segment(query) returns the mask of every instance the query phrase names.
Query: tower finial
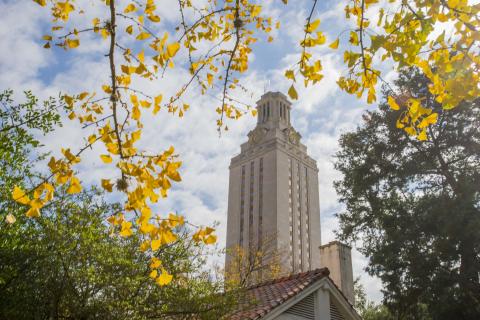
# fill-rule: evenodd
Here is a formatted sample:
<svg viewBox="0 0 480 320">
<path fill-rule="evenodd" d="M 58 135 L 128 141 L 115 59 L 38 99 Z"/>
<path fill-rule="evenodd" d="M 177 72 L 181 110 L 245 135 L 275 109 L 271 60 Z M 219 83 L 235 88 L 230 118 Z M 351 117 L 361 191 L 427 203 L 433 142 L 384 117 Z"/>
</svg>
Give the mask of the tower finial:
<svg viewBox="0 0 480 320">
<path fill-rule="evenodd" d="M 265 78 L 264 83 L 264 94 L 267 92 L 270 86 L 270 80 Z"/>
</svg>

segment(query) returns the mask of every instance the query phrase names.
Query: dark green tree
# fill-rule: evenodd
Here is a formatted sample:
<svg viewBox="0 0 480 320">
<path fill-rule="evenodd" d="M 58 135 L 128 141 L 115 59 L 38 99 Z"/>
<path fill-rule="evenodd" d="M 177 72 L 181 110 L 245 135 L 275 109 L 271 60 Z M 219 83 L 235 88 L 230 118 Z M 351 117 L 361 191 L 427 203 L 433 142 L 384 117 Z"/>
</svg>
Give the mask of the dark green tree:
<svg viewBox="0 0 480 320">
<path fill-rule="evenodd" d="M 358 242 L 358 249 L 370 259 L 367 270 L 370 274 L 378 276 L 384 284 L 384 302 L 396 319 L 421 319 L 426 304 L 432 319 L 480 319 L 480 131 L 480 98 L 468 105 L 464 103 L 454 110 L 444 111 L 429 93 L 427 79 L 417 71 L 410 69 L 402 72 L 396 83 L 396 91 L 402 93 L 398 100 L 427 96 L 424 103 L 439 114 L 437 123 L 429 127 L 428 141 L 418 141 L 397 128 L 397 120 L 401 111 L 390 110 L 386 101 L 381 102 L 379 111 L 368 112 L 364 115 L 362 124 L 353 132 L 342 135 L 335 165 L 344 177 L 335 183 L 336 190 L 346 207 L 345 211 L 338 214 L 341 229 L 338 235 L 343 241 Z M 384 95 L 393 95 L 389 89 L 384 89 Z"/>
</svg>

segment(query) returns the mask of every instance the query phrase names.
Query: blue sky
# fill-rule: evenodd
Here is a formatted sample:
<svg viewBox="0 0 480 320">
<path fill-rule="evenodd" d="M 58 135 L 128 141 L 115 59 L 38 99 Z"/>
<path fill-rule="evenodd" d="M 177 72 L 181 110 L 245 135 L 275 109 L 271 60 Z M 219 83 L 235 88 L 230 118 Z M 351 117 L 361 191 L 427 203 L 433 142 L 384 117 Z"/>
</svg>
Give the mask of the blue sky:
<svg viewBox="0 0 480 320">
<path fill-rule="evenodd" d="M 163 150 L 174 144 L 184 164 L 181 169 L 183 181 L 174 187 L 169 197 L 158 206 L 158 210 L 163 213 L 174 211 L 184 214 L 193 223 L 205 225 L 218 221 L 219 244 L 224 244 L 225 238 L 228 183 L 228 167 L 230 158 L 240 151 L 240 144 L 246 140 L 246 135 L 254 126 L 256 119 L 249 115 L 228 123 L 230 130 L 219 137 L 215 124 L 219 93 L 214 91 L 202 96 L 194 89 L 185 100 L 192 106 L 183 119 L 174 118 L 166 113 L 146 119 L 142 142 L 143 147 L 153 152 Z M 61 49 L 43 50 L 41 36 L 48 32 L 49 22 L 48 12 L 29 0 L 15 1 L 0 0 L 0 9 L 2 16 L 0 23 L 0 87 L 14 89 L 17 93 L 29 89 L 40 97 L 57 96 L 59 92 L 76 93 L 86 90 L 98 90 L 108 77 L 108 64 L 105 56 L 107 43 L 93 37 L 82 38 L 82 44 L 77 50 L 66 52 Z M 303 135 L 302 142 L 307 145 L 310 155 L 318 161 L 322 233 L 322 243 L 333 240 L 338 223 L 333 214 L 342 210 L 333 187 L 333 181 L 341 177 L 333 167 L 333 155 L 338 149 L 338 139 L 341 134 L 354 129 L 360 122 L 362 113 L 369 108 L 364 101 L 350 96 L 340 90 L 334 81 L 344 72 L 342 44 L 339 51 L 334 51 L 324 46 L 314 51 L 322 60 L 325 77 L 320 84 L 306 89 L 298 86 L 300 99 L 294 102 L 292 113 L 293 126 Z M 271 44 L 261 42 L 255 45 L 249 71 L 240 78 L 248 93 L 237 92 L 234 97 L 253 106 L 265 90 L 287 92 L 290 83 L 283 77 L 284 70 L 297 61 L 303 24 L 312 1 L 293 1 L 286 7 L 279 1 L 261 1 L 267 13 L 281 20 L 281 28 L 275 32 L 275 41 Z M 327 34 L 327 43 L 332 42 L 341 32 L 350 28 L 343 18 L 345 1 L 330 1 L 320 1 L 313 16 L 322 20 L 320 28 Z M 65 119 L 63 128 L 42 139 L 46 149 L 56 155 L 62 147 L 77 148 L 88 134 L 76 123 Z M 98 156 L 103 151 L 101 147 L 96 147 L 84 157 L 78 168 L 83 184 L 98 184 L 101 178 L 110 177 L 114 178 L 117 173 L 102 163 Z M 188 72 L 183 68 L 181 54 L 175 70 L 153 84 L 140 81 L 135 85 L 148 92 L 159 90 L 172 93 L 175 88 L 182 84 Z M 360 276 L 370 298 L 377 301 L 381 298 L 379 281 L 368 276 L 363 270 L 367 260 L 354 250 L 354 276 Z M 160 28 L 170 29 L 178 18 L 175 9 L 176 0 L 157 1 L 162 22 Z M 86 14 L 103 14 L 96 5 L 98 0 L 76 1 L 85 8 Z M 395 76 L 391 72 L 387 78 Z"/>
</svg>

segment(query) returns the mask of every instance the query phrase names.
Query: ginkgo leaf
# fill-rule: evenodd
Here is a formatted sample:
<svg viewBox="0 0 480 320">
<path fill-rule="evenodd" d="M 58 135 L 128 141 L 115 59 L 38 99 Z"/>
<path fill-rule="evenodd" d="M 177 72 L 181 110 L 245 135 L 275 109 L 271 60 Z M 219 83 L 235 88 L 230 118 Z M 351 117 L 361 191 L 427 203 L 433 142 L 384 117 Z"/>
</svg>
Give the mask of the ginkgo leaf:
<svg viewBox="0 0 480 320">
<path fill-rule="evenodd" d="M 305 30 L 307 33 L 311 33 L 317 29 L 320 24 L 320 19 L 318 19 L 314 21 L 309 23 L 306 28 Z"/>
<path fill-rule="evenodd" d="M 141 33 L 137 35 L 136 39 L 139 40 L 144 40 L 150 38 L 151 35 L 147 32 L 141 32 Z"/>
<path fill-rule="evenodd" d="M 17 202 L 25 205 L 29 204 L 30 200 L 30 199 L 26 194 L 20 187 L 16 186 L 15 186 L 13 190 L 12 195 L 13 200 Z"/>
<path fill-rule="evenodd" d="M 110 86 L 108 85 L 102 85 L 102 88 L 104 92 L 108 94 L 112 93 L 112 90 Z"/>
<path fill-rule="evenodd" d="M 339 38 L 336 39 L 336 40 L 329 45 L 329 47 L 333 49 L 337 49 L 339 45 Z"/>
<path fill-rule="evenodd" d="M 153 269 L 159 268 L 161 265 L 161 260 L 157 259 L 159 258 L 153 257 L 152 257 L 150 265 L 150 268 Z"/>
<path fill-rule="evenodd" d="M 391 109 L 395 110 L 399 110 L 400 108 L 400 107 L 397 103 L 395 99 L 391 96 L 388 96 L 387 100 L 388 104 L 389 105 Z"/>
<path fill-rule="evenodd" d="M 42 6 L 46 6 L 46 0 L 33 0 L 33 1 Z"/>
<path fill-rule="evenodd" d="M 67 38 L 66 43 L 69 48 L 74 48 L 78 47 L 80 43 L 79 39 L 68 39 Z"/>
<path fill-rule="evenodd" d="M 128 13 L 136 11 L 136 8 L 134 4 L 132 3 L 130 3 L 124 10 L 123 12 L 126 13 Z"/>
<path fill-rule="evenodd" d="M 109 179 L 101 179 L 101 184 L 103 188 L 109 192 L 112 192 L 113 187 L 113 183 L 112 185 Z"/>
<path fill-rule="evenodd" d="M 208 73 L 207 76 L 207 81 L 209 85 L 212 85 L 214 76 L 212 74 Z"/>
<path fill-rule="evenodd" d="M 129 25 L 129 27 L 128 25 L 125 31 L 129 34 L 132 34 L 133 30 L 133 25 Z"/>
<path fill-rule="evenodd" d="M 67 190 L 65 191 L 70 194 L 74 194 L 79 193 L 82 189 L 82 185 L 81 187 L 80 182 L 77 177 L 72 177 L 70 181 L 70 184 Z"/>
<path fill-rule="evenodd" d="M 163 97 L 160 93 L 160 95 L 155 96 L 154 100 L 154 104 L 157 105 L 159 105 L 161 102 L 163 98 Z"/>
<path fill-rule="evenodd" d="M 205 244 L 210 245 L 208 244 L 213 244 L 215 243 L 217 239 L 216 235 L 211 235 L 207 237 L 204 241 Z"/>
<path fill-rule="evenodd" d="M 427 136 L 426 129 L 424 128 L 417 137 L 418 140 L 421 141 L 425 141 L 427 140 Z"/>
<path fill-rule="evenodd" d="M 162 269 L 162 273 L 160 275 L 157 279 L 156 282 L 161 286 L 167 285 L 168 284 L 172 281 L 173 277 L 173 276 L 167 273 L 166 270 Z"/>
<path fill-rule="evenodd" d="M 174 57 L 175 55 L 178 51 L 180 47 L 180 44 L 176 42 L 175 43 L 169 44 L 167 47 L 167 52 L 169 56 L 170 57 Z"/>
<path fill-rule="evenodd" d="M 296 81 L 295 76 L 293 70 L 286 70 L 285 75 L 285 77 L 288 79 L 292 79 L 290 80 Z"/>
<path fill-rule="evenodd" d="M 133 233 L 133 231 L 131 229 L 132 223 L 127 221 L 122 221 L 121 226 L 120 236 L 124 237 L 128 237 L 132 235 Z"/>
<path fill-rule="evenodd" d="M 161 244 L 161 240 L 160 239 L 156 239 L 151 241 L 151 245 L 152 251 L 156 251 L 160 248 Z"/>
<path fill-rule="evenodd" d="M 288 91 L 288 95 L 289 95 L 291 99 L 297 100 L 298 98 L 298 94 L 296 90 L 292 84 Z"/>
<path fill-rule="evenodd" d="M 28 217 L 31 218 L 35 217 L 39 217 L 40 215 L 40 210 L 37 208 L 31 208 L 24 214 Z"/>
<path fill-rule="evenodd" d="M 12 224 L 16 222 L 16 220 L 15 216 L 9 213 L 6 217 L 5 220 L 8 224 Z"/>
<path fill-rule="evenodd" d="M 150 21 L 151 19 L 151 21 L 156 23 L 160 22 L 161 19 L 160 18 L 158 15 L 149 15 L 147 16 Z"/>
<path fill-rule="evenodd" d="M 156 279 L 158 275 L 158 271 L 156 270 L 152 270 L 149 275 L 150 278 L 155 279 Z"/>
<path fill-rule="evenodd" d="M 100 157 L 104 163 L 111 163 L 112 161 L 112 159 L 110 155 L 100 155 Z"/>
</svg>

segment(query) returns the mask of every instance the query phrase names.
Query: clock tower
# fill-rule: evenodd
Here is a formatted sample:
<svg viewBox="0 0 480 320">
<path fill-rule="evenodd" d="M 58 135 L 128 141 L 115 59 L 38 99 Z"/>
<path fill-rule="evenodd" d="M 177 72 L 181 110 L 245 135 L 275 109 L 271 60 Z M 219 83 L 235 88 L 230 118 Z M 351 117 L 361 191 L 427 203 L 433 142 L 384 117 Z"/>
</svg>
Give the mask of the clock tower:
<svg viewBox="0 0 480 320">
<path fill-rule="evenodd" d="M 287 273 L 296 273 L 320 268 L 320 218 L 317 162 L 308 155 L 306 146 L 301 143 L 301 135 L 292 127 L 290 119 L 291 104 L 285 95 L 279 92 L 269 92 L 264 94 L 257 103 L 258 118 L 256 127 L 248 133 L 248 141 L 241 145 L 241 153 L 231 159 L 228 203 L 227 248 L 239 246 L 248 252 L 262 247 L 262 241 L 268 238 L 272 239 L 276 250 L 282 254 L 282 272 Z M 226 260 L 227 267 L 231 258 L 228 253 Z"/>
</svg>

